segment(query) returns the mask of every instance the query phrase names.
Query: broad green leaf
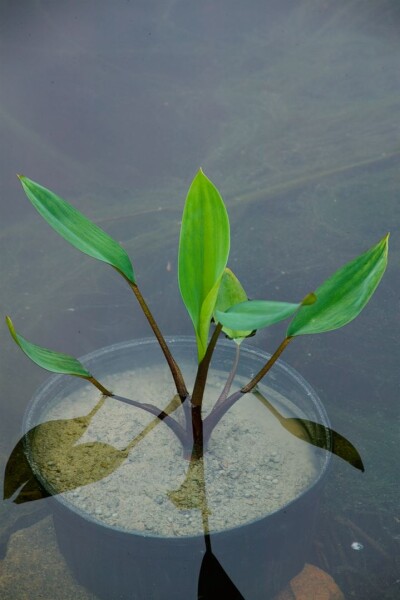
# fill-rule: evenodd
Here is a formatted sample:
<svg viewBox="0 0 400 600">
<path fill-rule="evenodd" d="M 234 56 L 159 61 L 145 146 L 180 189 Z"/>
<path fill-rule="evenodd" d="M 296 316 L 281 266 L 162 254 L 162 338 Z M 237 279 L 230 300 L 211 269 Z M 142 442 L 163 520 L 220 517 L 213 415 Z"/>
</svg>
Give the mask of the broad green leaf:
<svg viewBox="0 0 400 600">
<path fill-rule="evenodd" d="M 198 360 L 201 361 L 205 354 L 207 345 L 210 323 L 218 293 L 219 287 L 229 254 L 230 238 L 229 222 L 226 209 L 218 190 L 200 169 L 191 185 L 187 196 L 182 219 L 179 248 L 178 269 L 178 276 L 181 295 L 193 323 L 196 335 L 198 350 Z"/>
<path fill-rule="evenodd" d="M 305 334 L 321 333 L 339 328 L 353 320 L 361 311 L 370 299 L 382 277 L 387 265 L 388 243 L 389 233 L 380 242 L 358 257 L 345 265 L 324 282 L 315 292 L 317 300 L 314 304 L 307 306 L 302 306 L 290 324 L 287 333 L 289 337 Z"/>
<path fill-rule="evenodd" d="M 14 340 L 24 353 L 35 363 L 48 371 L 76 376 L 88 379 L 92 377 L 91 375 L 79 361 L 72 356 L 60 353 L 41 347 L 30 342 L 17 333 L 12 322 L 11 318 L 7 316 L 6 320 L 10 333 Z"/>
<path fill-rule="evenodd" d="M 293 315 L 299 308 L 302 304 L 295 304 L 282 302 L 259 300 L 251 300 L 239 304 L 231 308 L 226 312 L 216 311 L 218 321 L 227 327 L 234 329 L 242 329 L 251 330 L 264 328 L 281 321 Z"/>
<path fill-rule="evenodd" d="M 23 176 L 18 176 L 29 200 L 45 220 L 65 239 L 79 250 L 86 254 L 111 265 L 131 282 L 135 284 L 135 278 L 131 262 L 125 250 L 112 238 L 63 199 L 44 187 Z"/>
<path fill-rule="evenodd" d="M 215 321 L 218 322 L 218 319 L 216 315 L 217 310 L 224 312 L 233 306 L 248 300 L 247 295 L 239 281 L 232 271 L 228 268 L 226 268 L 223 275 L 220 286 L 213 316 Z M 222 332 L 228 337 L 239 343 L 245 338 L 254 334 L 255 330 L 236 330 L 225 327 L 223 327 Z"/>
</svg>

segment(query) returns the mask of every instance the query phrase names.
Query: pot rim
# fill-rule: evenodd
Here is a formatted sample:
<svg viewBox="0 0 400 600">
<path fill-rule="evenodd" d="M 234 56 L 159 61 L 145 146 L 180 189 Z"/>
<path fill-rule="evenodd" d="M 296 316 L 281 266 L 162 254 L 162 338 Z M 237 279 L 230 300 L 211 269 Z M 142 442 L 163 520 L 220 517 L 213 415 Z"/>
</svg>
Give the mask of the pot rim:
<svg viewBox="0 0 400 600">
<path fill-rule="evenodd" d="M 169 536 L 136 530 L 129 530 L 97 520 L 90 514 L 83 511 L 59 494 L 54 494 L 44 478 L 34 463 L 28 438 L 25 434 L 38 423 L 32 423 L 37 410 L 52 388 L 61 384 L 63 380 L 71 385 L 77 385 L 82 384 L 81 378 L 75 378 L 62 374 L 54 374 L 49 377 L 38 387 L 29 401 L 24 414 L 23 420 L 24 450 L 28 461 L 36 478 L 50 496 L 56 510 L 66 509 L 77 517 L 103 528 L 111 535 L 116 533 L 129 536 L 134 535 L 149 541 L 163 541 L 168 540 L 179 544 L 189 540 L 199 540 L 204 539 L 204 533 L 185 536 Z M 227 534 L 237 533 L 239 536 L 244 529 L 257 528 L 265 521 L 278 514 L 288 511 L 291 507 L 320 486 L 325 477 L 331 462 L 331 453 L 326 451 L 323 459 L 319 461 L 317 476 L 296 496 L 275 510 L 238 526 L 209 532 L 213 538 Z M 306 391 L 306 395 L 319 419 L 325 428 L 329 447 L 333 444 L 330 432 L 330 421 L 324 406 L 316 392 L 308 382 L 298 371 L 279 358 L 270 371 L 280 369 Z M 159 345 L 154 337 L 145 337 L 115 343 L 95 350 L 79 358 L 83 364 L 96 360 L 110 353 L 138 346 Z M 241 352 L 249 357 L 254 356 L 261 358 L 266 362 L 270 358 L 271 354 L 255 346 L 241 343 Z M 195 344 L 195 337 L 183 335 L 174 336 L 170 335 L 164 337 L 168 345 L 178 343 Z M 232 349 L 234 348 L 232 341 L 225 339 L 218 340 L 217 349 L 222 347 Z"/>
</svg>

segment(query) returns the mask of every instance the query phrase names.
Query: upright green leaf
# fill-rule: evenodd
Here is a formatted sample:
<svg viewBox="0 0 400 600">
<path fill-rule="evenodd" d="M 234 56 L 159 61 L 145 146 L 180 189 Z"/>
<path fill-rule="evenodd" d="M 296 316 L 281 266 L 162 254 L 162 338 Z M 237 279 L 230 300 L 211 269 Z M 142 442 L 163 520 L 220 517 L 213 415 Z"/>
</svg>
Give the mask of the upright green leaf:
<svg viewBox="0 0 400 600">
<path fill-rule="evenodd" d="M 30 342 L 17 333 L 12 322 L 11 318 L 7 316 L 6 320 L 10 333 L 14 340 L 24 353 L 35 363 L 48 371 L 81 377 L 87 379 L 91 379 L 92 375 L 86 369 L 77 359 L 69 355 L 60 353 L 41 347 Z"/>
<path fill-rule="evenodd" d="M 295 336 L 305 334 L 319 333 L 339 328 L 351 321 L 358 315 L 370 299 L 382 277 L 387 265 L 388 243 L 389 233 L 380 242 L 358 257 L 345 265 L 324 282 L 315 292 L 317 300 L 314 304 L 302 306 L 291 322 L 287 332 L 287 336 Z"/>
<path fill-rule="evenodd" d="M 229 268 L 225 268 L 222 278 L 213 315 L 215 321 L 218 322 L 216 311 L 224 312 L 235 305 L 247 301 L 247 295 L 239 280 Z M 226 336 L 240 344 L 243 339 L 252 335 L 256 332 L 253 330 L 234 330 L 224 326 L 222 330 Z"/>
<path fill-rule="evenodd" d="M 124 249 L 112 238 L 63 199 L 44 187 L 23 176 L 18 176 L 29 200 L 45 220 L 66 240 L 82 252 L 111 265 L 124 275 L 130 282 L 135 283 L 134 271 L 130 260 Z"/>
<path fill-rule="evenodd" d="M 205 355 L 211 319 L 218 293 L 220 282 L 228 259 L 230 242 L 229 220 L 225 206 L 219 192 L 209 179 L 200 170 L 195 177 L 189 189 L 183 213 L 179 247 L 178 270 L 179 285 L 182 298 L 192 320 L 196 334 L 198 350 L 198 357 L 199 363 Z"/>
<path fill-rule="evenodd" d="M 252 330 L 264 328 L 281 321 L 293 315 L 299 308 L 302 304 L 295 304 L 282 302 L 259 300 L 251 300 L 232 307 L 226 312 L 216 311 L 218 321 L 227 327 L 234 329 L 241 329 Z"/>
</svg>

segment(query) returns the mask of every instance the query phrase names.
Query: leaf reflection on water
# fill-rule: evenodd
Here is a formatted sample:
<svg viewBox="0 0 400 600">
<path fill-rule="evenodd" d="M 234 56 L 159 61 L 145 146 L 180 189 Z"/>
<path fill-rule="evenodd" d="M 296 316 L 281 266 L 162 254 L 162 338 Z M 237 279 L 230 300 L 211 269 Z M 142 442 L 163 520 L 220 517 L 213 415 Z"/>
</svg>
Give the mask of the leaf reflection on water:
<svg viewBox="0 0 400 600">
<path fill-rule="evenodd" d="M 98 410 L 103 406 L 106 397 L 102 397 L 88 415 L 74 418 L 48 421 L 35 426 L 20 439 L 7 461 L 4 483 L 4 500 L 15 496 L 12 502 L 19 504 L 62 493 L 101 480 L 119 468 L 130 452 L 149 432 L 180 405 L 180 400 L 175 395 L 163 411 L 144 428 L 124 449 L 120 450 L 109 444 L 98 442 L 76 443 L 84 434 Z M 46 480 L 46 490 L 40 482 L 37 473 L 41 473 Z M 27 450 L 34 455 L 35 460 L 29 461 L 26 454 Z"/>
<path fill-rule="evenodd" d="M 364 472 L 364 466 L 361 457 L 359 453 L 352 443 L 340 434 L 324 425 L 304 419 L 298 418 L 288 418 L 283 416 L 261 393 L 258 389 L 254 389 L 252 393 L 277 419 L 284 429 L 296 437 L 308 443 L 332 453 L 339 457 L 358 470 Z"/>
</svg>

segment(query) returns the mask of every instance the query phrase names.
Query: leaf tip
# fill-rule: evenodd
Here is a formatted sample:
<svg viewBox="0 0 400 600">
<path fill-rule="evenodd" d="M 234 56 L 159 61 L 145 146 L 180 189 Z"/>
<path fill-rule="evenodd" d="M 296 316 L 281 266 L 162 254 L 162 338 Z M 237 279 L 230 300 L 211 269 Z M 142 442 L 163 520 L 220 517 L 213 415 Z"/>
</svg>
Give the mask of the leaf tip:
<svg viewBox="0 0 400 600">
<path fill-rule="evenodd" d="M 199 167 L 195 179 L 198 178 L 204 181 L 206 181 L 210 183 L 214 186 L 205 173 L 202 167 Z"/>
<path fill-rule="evenodd" d="M 387 260 L 389 245 L 390 232 L 388 232 L 382 239 L 380 243 L 381 244 L 383 245 L 384 250 L 384 254 Z"/>
<path fill-rule="evenodd" d="M 13 323 L 10 316 L 7 315 L 5 318 L 6 323 L 8 327 L 10 333 L 12 337 L 17 344 L 19 344 L 17 337 L 16 331 Z"/>
</svg>

